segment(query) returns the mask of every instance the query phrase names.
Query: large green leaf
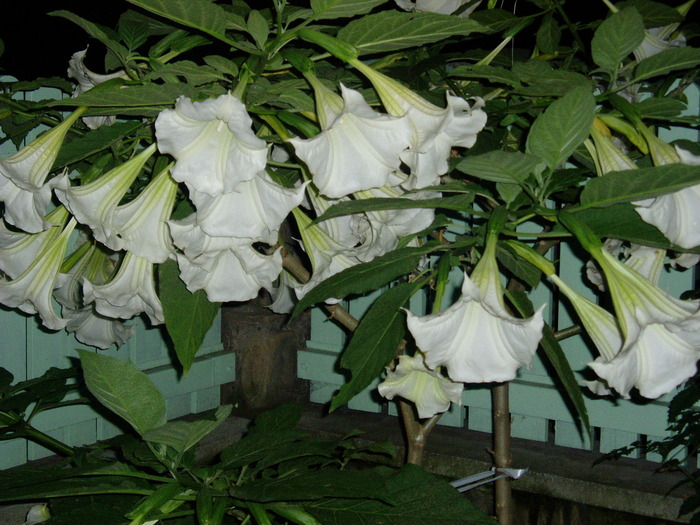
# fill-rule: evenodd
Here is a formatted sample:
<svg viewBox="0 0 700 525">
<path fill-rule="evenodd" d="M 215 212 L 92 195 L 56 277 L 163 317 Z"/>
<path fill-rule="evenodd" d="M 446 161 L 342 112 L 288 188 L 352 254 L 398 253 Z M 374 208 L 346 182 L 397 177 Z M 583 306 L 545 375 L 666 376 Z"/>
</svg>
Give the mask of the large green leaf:
<svg viewBox="0 0 700 525">
<path fill-rule="evenodd" d="M 98 40 L 111 50 L 114 54 L 121 62 L 125 62 L 129 52 L 123 45 L 118 42 L 118 36 L 110 30 L 88 21 L 83 18 L 68 11 L 62 10 L 49 12 L 50 15 L 64 18 L 78 25 L 92 37 Z"/>
<path fill-rule="evenodd" d="M 664 50 L 644 59 L 636 66 L 634 83 L 650 78 L 668 74 L 673 71 L 695 68 L 700 64 L 700 49 L 689 47 L 682 47 Z"/>
<path fill-rule="evenodd" d="M 459 211 L 470 211 L 469 205 L 474 201 L 474 195 L 470 193 L 464 193 L 455 196 L 418 200 L 400 197 L 398 198 L 384 198 L 362 199 L 338 202 L 332 206 L 327 210 L 318 218 L 313 222 L 321 222 L 328 219 L 340 216 L 362 212 L 377 211 L 399 209 L 432 208 L 436 208 Z"/>
<path fill-rule="evenodd" d="M 415 465 L 406 465 L 399 470 L 386 478 L 386 490 L 385 495 L 394 501 L 394 505 L 389 505 L 377 499 L 367 500 L 336 498 L 307 503 L 304 508 L 325 525 L 370 524 L 397 525 L 497 525 L 497 522 L 481 511 L 469 500 L 452 487 L 447 481 L 427 473 Z"/>
<path fill-rule="evenodd" d="M 513 183 L 522 183 L 533 171 L 537 165 L 541 163 L 540 159 L 534 156 L 518 152 L 492 151 L 484 154 L 466 157 L 455 166 L 458 170 L 478 178 L 494 182 Z"/>
<path fill-rule="evenodd" d="M 677 191 L 689 186 L 700 184 L 700 166 L 694 166 L 679 164 L 670 164 L 661 166 L 614 172 L 590 180 L 586 185 L 581 195 L 581 206 L 577 209 L 608 206 L 615 204 L 642 200 Z"/>
<path fill-rule="evenodd" d="M 115 123 L 109 126 L 102 126 L 96 129 L 89 131 L 82 136 L 75 139 L 63 145 L 61 149 L 54 165 L 54 169 L 60 168 L 83 159 L 97 152 L 110 148 L 115 145 L 125 136 L 132 136 L 135 131 L 145 125 L 141 122 L 133 121 Z"/>
<path fill-rule="evenodd" d="M 415 269 L 420 261 L 421 257 L 433 251 L 441 245 L 435 242 L 429 242 L 423 246 L 415 248 L 404 248 L 395 250 L 368 263 L 349 268 L 332 276 L 321 283 L 304 296 L 297 304 L 292 313 L 292 318 L 304 311 L 308 307 L 332 297 L 344 297 L 351 294 L 359 294 L 374 290 Z"/>
<path fill-rule="evenodd" d="M 336 396 L 332 399 L 330 410 L 332 411 L 346 403 L 376 379 L 396 355 L 396 350 L 405 333 L 405 314 L 400 310 L 421 286 L 420 281 L 409 283 L 403 283 L 386 290 L 371 306 L 354 332 L 349 344 L 343 353 L 340 363 L 341 367 L 351 372 L 351 379 L 344 384 Z"/>
<path fill-rule="evenodd" d="M 86 384 L 91 393 L 106 407 L 125 420 L 141 435 L 156 427 L 163 425 L 166 421 L 166 411 L 165 400 L 162 394 L 143 371 L 139 370 L 130 360 L 121 360 L 101 354 L 79 350 L 80 357 Z"/>
<path fill-rule="evenodd" d="M 591 51 L 594 62 L 601 67 L 611 71 L 616 71 L 621 61 L 643 42 L 644 36 L 644 26 L 642 18 L 636 9 L 630 7 L 622 10 L 612 15 L 600 25 L 594 34 L 591 43 Z"/>
<path fill-rule="evenodd" d="M 490 83 L 500 83 L 507 84 L 511 86 L 518 86 L 520 83 L 517 76 L 509 70 L 504 68 L 491 66 L 481 65 L 465 66 L 458 66 L 449 72 L 449 77 L 460 78 L 477 78 L 486 80 Z"/>
<path fill-rule="evenodd" d="M 232 492 L 234 497 L 260 502 L 272 502 L 310 500 L 317 500 L 336 497 L 372 499 L 379 499 L 393 504 L 393 494 L 387 493 L 385 480 L 370 470 L 340 470 L 326 469 L 322 470 L 308 471 L 301 470 L 279 477 L 257 479 L 233 488 Z"/>
<path fill-rule="evenodd" d="M 144 80 L 152 80 L 161 78 L 166 79 L 170 76 L 182 77 L 189 85 L 197 86 L 219 81 L 225 78 L 224 75 L 211 67 L 206 65 L 199 65 L 191 61 L 185 60 L 167 64 L 150 73 Z"/>
<path fill-rule="evenodd" d="M 184 283 L 179 277 L 177 262 L 170 260 L 158 266 L 158 289 L 162 304 L 166 330 L 172 341 L 178 358 L 183 368 L 183 373 L 187 374 L 204 339 L 212 325 L 220 307 L 220 303 L 212 303 L 207 299 L 206 292 L 199 290 L 193 293 L 189 291 Z"/>
<path fill-rule="evenodd" d="M 680 115 L 687 107 L 686 103 L 677 99 L 668 98 L 650 97 L 633 105 L 637 110 L 642 118 L 656 119 L 672 118 Z"/>
<path fill-rule="evenodd" d="M 218 5 L 208 0 L 127 0 L 131 3 L 170 20 L 206 33 L 222 41 L 232 43 L 226 35 L 226 29 L 230 28 L 245 31 L 246 27 L 245 21 L 239 16 L 228 12 Z"/>
<path fill-rule="evenodd" d="M 573 89 L 550 105 L 536 120 L 531 127 L 527 140 L 527 151 L 532 154 L 544 160 L 550 168 L 555 169 L 566 160 L 585 139 L 588 135 L 595 115 L 595 100 L 592 94 L 592 87 L 586 83 Z"/>
<path fill-rule="evenodd" d="M 591 208 L 572 212 L 580 221 L 586 224 L 601 238 L 607 237 L 620 239 L 661 248 L 671 248 L 670 243 L 658 229 L 650 224 L 644 222 L 630 203 L 612 205 L 604 208 Z M 557 230 L 561 227 L 557 226 Z"/>
<path fill-rule="evenodd" d="M 545 324 L 543 335 L 540 345 L 556 372 L 559 380 L 564 388 L 585 430 L 590 434 L 591 430 L 587 410 L 581 389 L 561 347 L 549 325 Z M 516 309 L 525 317 L 531 317 L 534 313 L 534 309 L 525 292 L 508 291 L 507 296 Z"/>
<path fill-rule="evenodd" d="M 124 87 L 120 78 L 104 83 L 74 98 L 63 99 L 49 102 L 47 105 L 58 106 L 123 107 L 134 107 L 157 106 L 168 107 L 173 105 L 178 97 L 182 95 L 192 98 L 196 98 L 200 92 L 197 88 L 188 84 L 171 83 L 162 85 L 150 84 Z"/>
<path fill-rule="evenodd" d="M 486 30 L 483 26 L 469 19 L 432 13 L 408 13 L 395 10 L 389 10 L 366 16 L 351 22 L 338 32 L 338 38 L 355 46 L 364 54 L 391 51 L 433 43 L 452 36 L 461 35 L 467 35 L 474 32 L 482 32 Z"/>
<path fill-rule="evenodd" d="M 231 405 L 224 405 L 218 407 L 212 419 L 203 419 L 195 421 L 173 421 L 151 430 L 142 436 L 146 441 L 164 444 L 173 448 L 177 452 L 181 454 L 185 452 L 195 445 L 222 423 L 230 414 L 232 409 Z"/>
<path fill-rule="evenodd" d="M 367 13 L 377 6 L 386 2 L 388 0 L 311 0 L 310 4 L 313 11 L 313 19 L 331 19 L 351 17 L 361 14 Z"/>
</svg>

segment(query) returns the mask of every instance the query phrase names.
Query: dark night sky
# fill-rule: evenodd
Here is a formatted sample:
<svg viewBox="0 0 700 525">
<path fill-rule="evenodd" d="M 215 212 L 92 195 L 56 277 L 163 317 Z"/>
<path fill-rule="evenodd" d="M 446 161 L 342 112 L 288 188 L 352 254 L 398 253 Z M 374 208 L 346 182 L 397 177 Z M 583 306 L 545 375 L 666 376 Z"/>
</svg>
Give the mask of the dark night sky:
<svg viewBox="0 0 700 525">
<path fill-rule="evenodd" d="M 69 58 L 74 52 L 84 49 L 91 40 L 87 33 L 71 22 L 63 18 L 50 16 L 45 13 L 56 10 L 67 10 L 77 14 L 93 22 L 115 27 L 119 14 L 128 8 L 127 2 L 120 0 L 94 0 L 90 2 L 83 0 L 3 0 L 0 10 L 0 36 L 5 46 L 5 52 L 0 58 L 0 74 L 8 74 L 26 80 L 44 76 L 65 76 Z M 95 71 L 102 71 L 99 62 L 102 57 L 97 56 L 94 64 L 88 57 L 88 65 L 94 65 Z"/>
</svg>

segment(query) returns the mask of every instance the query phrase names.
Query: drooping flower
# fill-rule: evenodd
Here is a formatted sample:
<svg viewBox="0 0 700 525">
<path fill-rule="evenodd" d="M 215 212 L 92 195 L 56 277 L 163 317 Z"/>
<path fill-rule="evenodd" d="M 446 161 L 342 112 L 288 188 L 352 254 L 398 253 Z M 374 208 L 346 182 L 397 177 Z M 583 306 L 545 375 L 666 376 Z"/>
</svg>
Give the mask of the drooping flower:
<svg viewBox="0 0 700 525">
<path fill-rule="evenodd" d="M 63 206 L 59 206 L 43 219 L 50 227 L 38 233 L 13 232 L 6 228 L 4 224 L 0 224 L 0 270 L 13 279 L 20 275 L 37 259 L 38 255 L 54 242 L 61 232 L 69 216 L 68 212 Z"/>
<path fill-rule="evenodd" d="M 375 70 L 359 60 L 350 60 L 351 64 L 367 77 L 376 89 L 383 104 L 389 114 L 408 119 L 413 127 L 413 132 L 410 148 L 402 153 L 401 159 L 411 170 L 411 177 L 402 185 L 408 189 L 415 189 L 437 184 L 439 177 L 448 171 L 448 160 L 452 148 L 457 147 L 469 148 L 473 146 L 479 133 L 486 125 L 487 115 L 482 109 L 483 101 L 479 99 L 471 106 L 465 99 L 446 93 L 447 107 L 443 109 L 427 101 L 414 92 L 393 79 Z"/>
<path fill-rule="evenodd" d="M 292 189 L 285 188 L 276 183 L 263 171 L 250 181 L 241 182 L 235 190 L 214 196 L 204 193 L 190 192 L 190 197 L 197 210 L 197 223 L 205 233 L 211 236 L 230 236 L 258 240 L 271 244 L 276 243 L 280 225 L 289 212 L 303 201 L 306 183 Z"/>
<path fill-rule="evenodd" d="M 60 283 L 59 270 L 67 248 L 70 236 L 76 225 L 75 219 L 71 219 L 57 238 L 56 238 L 38 254 L 32 264 L 20 275 L 12 281 L 0 280 L 0 303 L 23 311 L 30 314 L 39 313 L 44 326 L 52 330 L 59 330 L 65 326 L 67 321 L 61 318 L 55 313 L 52 302 L 52 291 Z"/>
<path fill-rule="evenodd" d="M 96 312 L 92 304 L 76 310 L 68 308 L 63 309 L 62 314 L 68 321 L 65 328 L 67 332 L 74 333 L 77 340 L 84 344 L 103 349 L 107 349 L 114 345 L 118 347 L 126 343 L 135 331 L 135 326 L 129 326 L 115 319 L 103 316 Z"/>
<path fill-rule="evenodd" d="M 413 402 L 416 406 L 419 418 L 429 418 L 438 413 L 442 413 L 449 409 L 451 403 L 461 405 L 461 397 L 464 387 L 463 383 L 456 383 L 438 372 L 426 368 L 422 355 L 418 354 L 412 357 L 405 355 L 399 356 L 399 362 L 393 370 L 387 367 L 387 377 L 377 386 L 380 395 L 390 400 L 397 396 Z"/>
<path fill-rule="evenodd" d="M 353 248 L 348 248 L 339 244 L 322 229 L 319 224 L 313 224 L 310 218 L 297 208 L 292 211 L 296 220 L 303 241 L 302 245 L 311 263 L 312 271 L 311 277 L 307 283 L 296 286 L 295 290 L 298 298 L 302 297 L 322 281 L 343 270 L 359 264 L 361 261 L 355 256 Z M 332 298 L 325 301 L 331 304 L 339 302 L 341 298 Z"/>
<path fill-rule="evenodd" d="M 115 251 L 126 250 L 153 263 L 161 263 L 166 261 L 170 256 L 173 250 L 173 245 L 167 225 L 167 221 L 171 215 L 177 192 L 177 184 L 170 176 L 169 170 L 171 166 L 167 166 L 148 184 L 138 197 L 126 204 L 117 207 L 112 214 L 111 221 L 110 235 L 103 240 L 104 244 Z M 102 229 L 106 231 L 108 226 L 104 224 Z"/>
<path fill-rule="evenodd" d="M 95 310 L 106 317 L 128 319 L 145 311 L 153 325 L 162 324 L 164 320 L 162 306 L 156 293 L 153 275 L 153 263 L 127 251 L 116 275 L 108 282 L 104 284 L 94 284 L 88 280 L 84 280 L 84 289 L 85 303 L 95 301 Z"/>
<path fill-rule="evenodd" d="M 51 170 L 68 131 L 73 124 L 86 109 L 79 108 L 57 126 L 44 133 L 21 150 L 8 158 L 0 159 L 0 200 L 5 204 L 4 217 L 7 222 L 30 233 L 38 233 L 44 229 L 43 218 L 51 198 L 52 189 L 66 185 L 68 181 L 65 175 L 55 177 L 46 183 L 46 179 Z"/>
<path fill-rule="evenodd" d="M 87 49 L 74 53 L 71 57 L 67 73 L 68 77 L 76 80 L 78 84 L 73 92 L 72 97 L 74 98 L 100 84 L 109 80 L 117 78 L 128 78 L 123 69 L 110 74 L 102 74 L 94 73 L 85 66 L 84 61 L 87 50 Z M 105 125 L 110 125 L 114 122 L 116 117 L 112 116 L 91 116 L 82 118 L 83 122 L 91 129 L 96 129 Z"/>
<path fill-rule="evenodd" d="M 269 255 L 261 253 L 250 244 L 234 238 L 229 238 L 230 247 L 210 255 L 191 259 L 181 254 L 177 254 L 180 276 L 190 291 L 204 290 L 211 302 L 246 301 L 256 297 L 261 288 L 270 289 L 282 271 L 282 258 L 278 249 Z"/>
<path fill-rule="evenodd" d="M 152 145 L 128 161 L 118 166 L 91 183 L 81 186 L 73 186 L 63 190 L 56 190 L 57 197 L 71 212 L 80 223 L 89 226 L 96 240 L 105 243 L 112 235 L 112 221 L 115 210 L 149 158 L 155 152 L 156 146 Z"/>
<path fill-rule="evenodd" d="M 294 138 L 290 140 L 295 149 L 297 156 L 306 163 L 313 177 L 313 181 L 322 195 L 332 198 L 340 198 L 357 191 L 384 186 L 392 173 L 401 166 L 400 153 L 409 146 L 411 138 L 411 126 L 406 120 L 375 112 L 365 101 L 359 92 L 346 88 L 341 84 L 343 104 L 342 112 L 330 122 L 322 132 L 310 139 Z M 322 108 L 316 113 L 333 115 L 333 111 L 326 111 Z"/>
<path fill-rule="evenodd" d="M 697 204 L 700 198 L 700 184 L 686 187 L 675 192 L 633 203 L 637 212 L 643 220 L 655 226 L 672 242 L 683 248 L 692 248 L 700 244 L 700 208 Z M 656 158 L 655 164 L 660 165 L 671 162 L 680 162 L 684 164 L 695 166 L 700 165 L 700 157 L 680 148 L 676 147 L 675 151 L 667 144 L 668 148 L 663 148 L 660 143 L 660 139 L 649 144 L 653 155 L 656 150 L 661 150 L 665 153 L 659 153 Z"/>
<path fill-rule="evenodd" d="M 233 95 L 227 94 L 200 102 L 193 102 L 185 97 L 178 98 L 174 109 L 163 110 L 158 116 L 155 124 L 158 147 L 161 152 L 170 154 L 177 160 L 171 174 L 176 181 L 183 182 L 192 190 L 213 195 L 233 191 L 240 182 L 251 180 L 265 167 L 267 156 L 266 142 L 256 137 L 251 127 L 253 122 L 247 112 L 244 104 Z"/>
<path fill-rule="evenodd" d="M 603 249 L 591 251 L 604 272 L 624 341 L 621 351 L 611 360 L 602 359 L 590 364 L 597 374 L 622 395 L 627 397 L 631 388 L 636 387 L 644 397 L 656 398 L 670 391 L 695 373 L 700 355 L 700 303 L 696 301 L 683 301 L 674 298 Z"/>
<path fill-rule="evenodd" d="M 451 380 L 471 383 L 512 381 L 520 367 L 529 365 L 540 341 L 544 324 L 542 312 L 544 305 L 529 319 L 516 318 L 506 311 L 503 296 L 503 291 L 495 256 L 496 239 L 492 237 L 487 243 L 484 254 L 469 278 L 465 273 L 461 297 L 447 310 L 432 315 L 420 316 L 407 312 L 407 325 L 419 348 L 424 352 L 426 365 L 433 369 L 444 365 Z"/>
</svg>

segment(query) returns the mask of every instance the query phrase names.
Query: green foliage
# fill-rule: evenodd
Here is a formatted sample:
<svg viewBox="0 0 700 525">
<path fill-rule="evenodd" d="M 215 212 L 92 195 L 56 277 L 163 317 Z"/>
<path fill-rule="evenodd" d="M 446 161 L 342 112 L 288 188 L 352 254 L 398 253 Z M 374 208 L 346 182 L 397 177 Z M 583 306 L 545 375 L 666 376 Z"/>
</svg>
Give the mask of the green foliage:
<svg viewBox="0 0 700 525">
<path fill-rule="evenodd" d="M 213 303 L 208 300 L 204 291 L 200 290 L 193 293 L 187 290 L 185 285 L 179 277 L 176 261 L 169 261 L 159 266 L 159 282 L 158 286 L 161 297 L 167 332 L 172 341 L 185 376 L 194 362 L 195 356 L 218 313 L 221 303 Z"/>
<path fill-rule="evenodd" d="M 420 523 L 489 524 L 495 523 L 471 504 L 446 482 L 412 465 L 400 469 L 372 466 L 378 460 L 387 461 L 394 450 L 382 444 L 360 445 L 354 441 L 355 432 L 337 441 L 308 440 L 296 429 L 301 413 L 297 405 L 288 404 L 260 415 L 244 437 L 228 446 L 222 453 L 220 461 L 212 465 L 197 463 L 194 455 L 184 453 L 195 446 L 230 414 L 230 407 L 220 407 L 212 418 L 164 423 L 144 433 L 142 437 L 149 446 L 142 450 L 155 462 L 166 467 L 155 472 L 130 458 L 129 448 L 141 439 L 119 437 L 111 440 L 112 451 L 100 445 L 83 449 L 80 466 L 35 468 L 24 467 L 0 473 L 0 503 L 32 499 L 50 500 L 51 522 L 61 523 L 95 520 L 106 523 L 141 523 L 157 519 L 170 523 L 218 525 L 253 518 L 272 524 L 292 522 L 313 525 L 324 523 L 355 525 L 359 517 L 390 523 Z M 121 381 L 134 389 L 145 403 L 158 404 L 161 396 L 146 376 L 135 375 L 131 363 L 119 367 L 114 359 L 83 352 L 81 356 L 87 384 L 105 406 L 126 418 L 138 430 L 135 421 L 146 421 L 131 392 L 96 385 L 113 385 Z M 0 369 L 0 383 L 3 393 L 30 389 L 27 384 L 10 389 L 12 377 Z M 61 378 L 73 376 L 74 371 L 52 371 L 44 381 L 34 381 L 35 388 Z M 419 491 L 431 499 L 418 498 Z"/>
</svg>

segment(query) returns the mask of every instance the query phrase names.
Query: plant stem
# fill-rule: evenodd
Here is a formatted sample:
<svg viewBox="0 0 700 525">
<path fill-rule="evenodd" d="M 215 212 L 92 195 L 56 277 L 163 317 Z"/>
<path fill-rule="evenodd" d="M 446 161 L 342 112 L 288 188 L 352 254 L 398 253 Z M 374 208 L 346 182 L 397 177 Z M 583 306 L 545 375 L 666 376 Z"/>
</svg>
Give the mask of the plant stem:
<svg viewBox="0 0 700 525">
<path fill-rule="evenodd" d="M 497 468 L 508 468 L 512 467 L 511 442 L 511 428 L 509 404 L 509 383 L 502 383 L 492 388 L 492 401 L 494 452 L 494 460 Z M 514 510 L 510 478 L 506 477 L 495 481 L 495 507 L 497 519 L 501 525 L 512 525 Z"/>
</svg>

